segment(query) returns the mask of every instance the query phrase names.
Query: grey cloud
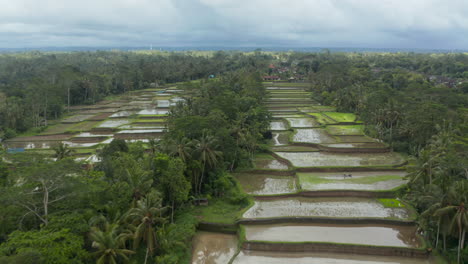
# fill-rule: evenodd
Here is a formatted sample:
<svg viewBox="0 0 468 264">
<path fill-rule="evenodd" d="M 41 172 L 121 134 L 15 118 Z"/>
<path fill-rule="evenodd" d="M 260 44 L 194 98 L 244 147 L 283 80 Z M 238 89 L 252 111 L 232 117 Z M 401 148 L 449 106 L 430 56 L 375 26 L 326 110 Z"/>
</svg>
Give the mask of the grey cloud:
<svg viewBox="0 0 468 264">
<path fill-rule="evenodd" d="M 202 46 L 274 46 L 333 47 L 346 46 L 351 47 L 446 48 L 468 48 L 468 2 L 461 0 L 444 1 L 440 0 L 241 0 L 44 0 L 0 0 L 0 48 L 11 47 L 72 46 L 145 46 L 151 44 L 155 45 Z"/>
</svg>

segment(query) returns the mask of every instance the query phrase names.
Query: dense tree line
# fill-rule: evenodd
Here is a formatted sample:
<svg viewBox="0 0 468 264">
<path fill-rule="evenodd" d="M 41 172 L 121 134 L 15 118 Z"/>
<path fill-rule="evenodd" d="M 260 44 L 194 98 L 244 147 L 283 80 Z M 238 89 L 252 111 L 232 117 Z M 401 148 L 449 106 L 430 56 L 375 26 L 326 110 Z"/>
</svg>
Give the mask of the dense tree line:
<svg viewBox="0 0 468 264">
<path fill-rule="evenodd" d="M 219 79 L 186 84 L 183 88 L 187 90 L 188 95 L 185 102 L 181 102 L 171 109 L 169 120 L 170 133 L 160 140 L 150 140 L 149 144 L 137 143 L 128 144 L 122 140 L 115 140 L 99 151 L 101 161 L 93 166 L 80 164 L 70 158 L 71 153 L 66 146 L 55 147 L 56 161 L 44 156 L 28 154 L 2 154 L 0 164 L 0 263 L 190 263 L 190 241 L 195 232 L 197 220 L 191 210 L 194 197 L 217 197 L 233 204 L 247 204 L 247 199 L 228 172 L 240 166 L 248 167 L 253 154 L 263 142 L 269 128 L 269 115 L 263 104 L 265 89 L 261 84 L 259 75 L 247 69 L 227 74 Z"/>
<path fill-rule="evenodd" d="M 249 55 L 233 52 L 196 53 L 188 52 L 183 53 L 111 52 L 97 51 L 99 52 L 45 53 L 35 52 L 12 54 L 0 54 L 0 138 L 8 138 L 32 128 L 42 128 L 48 125 L 48 120 L 58 118 L 65 113 L 70 105 L 83 104 L 93 104 L 103 99 L 107 96 L 150 87 L 150 85 L 160 85 L 203 78 L 246 67 L 259 66 L 266 63 L 268 56 L 259 54 Z"/>
</svg>

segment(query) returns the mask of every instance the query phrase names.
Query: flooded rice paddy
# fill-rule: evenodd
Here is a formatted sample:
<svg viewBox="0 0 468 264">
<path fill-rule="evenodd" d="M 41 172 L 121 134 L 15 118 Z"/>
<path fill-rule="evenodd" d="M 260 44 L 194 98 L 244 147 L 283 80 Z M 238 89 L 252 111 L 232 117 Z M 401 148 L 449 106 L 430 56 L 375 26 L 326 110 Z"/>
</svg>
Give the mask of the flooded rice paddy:
<svg viewBox="0 0 468 264">
<path fill-rule="evenodd" d="M 146 110 L 142 110 L 137 113 L 140 115 L 165 115 L 169 112 L 168 110 L 154 109 L 144 109 Z"/>
<path fill-rule="evenodd" d="M 318 124 L 314 119 L 305 117 L 301 118 L 297 118 L 295 117 L 293 118 L 284 118 L 289 122 L 290 126 L 290 127 L 294 128 L 313 127 L 318 126 Z"/>
<path fill-rule="evenodd" d="M 272 131 L 283 130 L 287 130 L 287 128 L 285 122 L 281 121 L 272 121 L 270 124 L 270 128 Z"/>
<path fill-rule="evenodd" d="M 281 170 L 286 170 L 290 167 L 288 165 L 282 162 L 275 159 L 271 160 L 261 159 L 256 159 L 254 162 L 256 168 L 264 169 Z"/>
<path fill-rule="evenodd" d="M 373 256 L 349 254 L 325 253 L 294 253 L 272 252 L 265 251 L 263 252 L 242 250 L 234 260 L 233 264 L 427 264 L 436 263 L 429 259 L 410 258 L 387 256 Z"/>
<path fill-rule="evenodd" d="M 396 153 L 388 152 L 390 153 L 360 153 L 344 154 L 338 153 L 316 152 L 276 152 L 277 155 L 292 162 L 293 165 L 299 167 L 348 167 L 371 166 L 393 166 L 402 164 L 404 160 L 402 156 Z"/>
<path fill-rule="evenodd" d="M 342 143 L 330 144 L 326 144 L 324 145 L 330 148 L 386 148 L 385 144 L 374 142 L 372 143 Z"/>
<path fill-rule="evenodd" d="M 243 190 L 248 193 L 254 195 L 267 195 L 278 194 L 291 193 L 296 191 L 296 182 L 294 177 L 282 176 L 274 176 L 259 174 L 239 173 L 241 174 L 236 174 L 236 177 L 239 181 L 241 185 Z"/>
<path fill-rule="evenodd" d="M 235 254 L 237 250 L 237 239 L 235 235 L 222 234 L 218 233 L 206 232 L 198 232 L 193 239 L 192 260 L 191 264 L 224 264 L 228 263 Z"/>
<path fill-rule="evenodd" d="M 125 125 L 130 123 L 130 120 L 124 119 L 119 119 L 117 120 L 107 120 L 98 125 L 97 127 L 102 128 L 116 128 L 120 126 Z"/>
<path fill-rule="evenodd" d="M 409 218 L 409 212 L 404 208 L 385 208 L 377 199 L 361 198 L 311 198 L 298 197 L 294 198 L 286 198 L 264 201 L 255 201 L 254 206 L 244 213 L 243 218 L 267 218 L 290 217 L 324 217 L 347 218 L 388 218 L 405 219 Z"/>
<path fill-rule="evenodd" d="M 333 143 L 337 141 L 333 138 L 333 137 L 328 134 L 327 134 L 325 130 L 320 128 L 313 128 L 311 129 L 296 129 L 296 133 L 294 134 L 293 139 L 294 142 L 311 143 L 319 144 L 322 143 Z"/>
<path fill-rule="evenodd" d="M 355 172 L 317 173 L 298 173 L 298 178 L 301 188 L 308 191 L 329 190 L 358 190 L 377 191 L 390 190 L 406 184 L 407 181 L 403 177 L 407 174 L 402 171 L 389 171 L 387 172 L 383 171 L 381 172 Z M 344 174 L 349 175 L 350 173 L 352 177 L 343 177 Z"/>
<path fill-rule="evenodd" d="M 421 241 L 416 235 L 416 227 L 408 226 L 395 226 L 377 225 L 373 226 L 363 225 L 329 225 L 307 224 L 280 224 L 276 225 L 246 225 L 245 227 L 247 240 L 253 240 L 279 242 L 308 242 L 308 241 L 333 243 L 356 244 L 379 246 L 403 247 L 416 248 L 421 247 Z"/>
</svg>

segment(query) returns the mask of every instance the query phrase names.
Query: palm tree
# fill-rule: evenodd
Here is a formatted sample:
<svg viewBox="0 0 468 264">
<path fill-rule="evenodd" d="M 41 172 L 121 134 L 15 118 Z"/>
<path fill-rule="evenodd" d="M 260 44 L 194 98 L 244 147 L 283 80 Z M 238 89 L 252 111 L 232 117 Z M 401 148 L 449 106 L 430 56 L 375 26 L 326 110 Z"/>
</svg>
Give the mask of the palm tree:
<svg viewBox="0 0 468 264">
<path fill-rule="evenodd" d="M 466 194 L 468 194 L 468 181 L 459 181 L 453 185 L 449 192 L 454 200 L 459 200 L 455 203 L 459 205 L 449 205 L 439 209 L 435 211 L 434 216 L 443 217 L 448 217 L 450 220 L 449 231 L 456 237 L 458 237 L 459 244 L 458 245 L 458 263 L 460 263 L 460 254 L 462 249 L 464 249 L 464 245 L 466 232 L 468 228 L 468 211 L 465 206 L 466 198 Z"/>
<path fill-rule="evenodd" d="M 162 200 L 160 194 L 152 191 L 148 196 L 138 201 L 135 208 L 130 209 L 127 214 L 127 218 L 135 228 L 133 239 L 134 239 L 134 249 L 138 248 L 141 241 L 145 241 L 146 247 L 145 264 L 147 263 L 148 256 L 149 254 L 153 255 L 157 245 L 156 230 L 156 224 L 165 222 L 165 218 L 163 214 L 167 208 L 162 206 Z"/>
<path fill-rule="evenodd" d="M 203 135 L 199 141 L 195 141 L 196 145 L 195 151 L 198 153 L 200 162 L 202 163 L 202 171 L 198 188 L 198 193 L 201 193 L 201 189 L 204 175 L 206 170 L 206 165 L 213 167 L 215 166 L 222 154 L 222 152 L 215 150 L 218 146 L 214 137 L 206 134 L 206 131 L 203 131 Z"/>
<path fill-rule="evenodd" d="M 132 189 L 133 194 L 132 195 L 134 202 L 141 199 L 149 190 L 153 182 L 152 176 L 149 171 L 144 168 L 142 163 L 134 160 L 132 156 L 128 154 L 124 154 L 118 158 L 119 165 L 118 166 L 118 174 L 121 180 L 127 182 Z"/>
<path fill-rule="evenodd" d="M 194 142 L 193 142 L 189 139 L 185 137 L 180 137 L 170 142 L 169 155 L 174 157 L 175 156 L 176 156 L 182 159 L 182 161 L 187 162 L 187 160 L 191 158 Z"/>
<path fill-rule="evenodd" d="M 121 259 L 128 262 L 128 255 L 134 254 L 135 252 L 131 250 L 126 249 L 125 243 L 132 235 L 124 230 L 123 232 L 118 224 L 110 224 L 106 222 L 103 229 L 96 227 L 91 227 L 90 237 L 92 241 L 92 247 L 97 249 L 97 251 L 93 253 L 97 258 L 97 264 L 116 264 Z"/>
<path fill-rule="evenodd" d="M 74 152 L 74 150 L 70 149 L 67 145 L 62 142 L 58 143 L 53 149 L 55 151 L 54 156 L 57 160 L 61 160 L 67 157 L 70 157 Z"/>
</svg>

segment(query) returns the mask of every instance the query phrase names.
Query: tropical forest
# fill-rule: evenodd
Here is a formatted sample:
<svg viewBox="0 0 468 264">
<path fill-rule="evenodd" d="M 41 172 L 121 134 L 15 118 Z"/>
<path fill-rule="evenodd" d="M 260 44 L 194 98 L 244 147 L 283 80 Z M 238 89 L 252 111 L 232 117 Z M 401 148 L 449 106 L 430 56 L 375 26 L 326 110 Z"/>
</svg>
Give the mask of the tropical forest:
<svg viewBox="0 0 468 264">
<path fill-rule="evenodd" d="M 342 52 L 325 49 L 317 51 L 266 51 L 259 49 L 248 51 L 170 51 L 148 49 L 144 50 L 48 51 L 0 52 L 0 263 L 49 264 L 141 264 L 173 264 L 388 263 L 415 264 L 468 263 L 468 75 L 468 54 L 460 52 L 431 53 L 405 52 Z"/>
</svg>

